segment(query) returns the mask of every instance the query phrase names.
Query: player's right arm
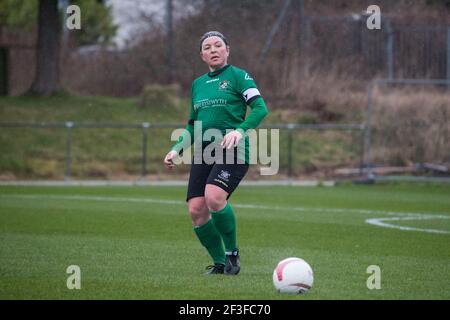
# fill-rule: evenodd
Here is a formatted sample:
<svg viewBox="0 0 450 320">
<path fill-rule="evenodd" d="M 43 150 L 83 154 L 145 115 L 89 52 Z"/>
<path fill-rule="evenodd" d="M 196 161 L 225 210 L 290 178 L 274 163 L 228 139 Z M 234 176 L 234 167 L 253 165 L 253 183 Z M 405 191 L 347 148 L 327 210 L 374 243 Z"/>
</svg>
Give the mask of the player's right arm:
<svg viewBox="0 0 450 320">
<path fill-rule="evenodd" d="M 164 164 L 170 169 L 174 167 L 173 159 L 178 155 L 182 155 L 184 149 L 185 150 L 191 146 L 193 142 L 194 132 L 194 122 L 196 118 L 196 113 L 194 109 L 192 98 L 191 99 L 191 108 L 188 122 L 185 129 L 171 149 L 167 154 L 164 160 Z M 192 91 L 191 94 L 192 97 Z"/>
<path fill-rule="evenodd" d="M 184 150 L 188 148 L 192 145 L 192 140 L 194 129 L 193 120 L 191 125 L 191 120 L 190 119 L 189 122 L 175 144 L 171 149 L 166 156 L 164 160 L 164 165 L 165 163 L 166 167 L 170 169 L 174 167 L 176 165 L 173 163 L 173 159 L 178 155 L 181 155 L 183 151 Z"/>
</svg>

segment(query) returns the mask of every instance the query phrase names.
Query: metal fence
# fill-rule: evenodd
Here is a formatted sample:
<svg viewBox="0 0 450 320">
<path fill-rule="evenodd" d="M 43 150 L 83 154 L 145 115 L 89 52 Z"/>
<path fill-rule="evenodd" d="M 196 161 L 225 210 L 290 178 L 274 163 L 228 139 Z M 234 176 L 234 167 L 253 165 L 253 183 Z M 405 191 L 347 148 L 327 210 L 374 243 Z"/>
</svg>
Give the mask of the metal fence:
<svg viewBox="0 0 450 320">
<path fill-rule="evenodd" d="M 0 129 L 13 128 L 49 129 L 56 128 L 65 130 L 65 133 L 61 133 L 65 138 L 64 169 L 64 176 L 65 180 L 72 180 L 72 166 L 74 155 L 73 146 L 74 142 L 73 131 L 81 129 L 115 129 L 119 130 L 124 129 L 135 129 L 141 131 L 141 138 L 140 174 L 142 178 L 148 174 L 149 154 L 149 148 L 151 151 L 151 141 L 157 130 L 166 129 L 178 129 L 184 126 L 181 124 L 152 124 L 147 122 L 136 124 L 93 123 L 81 123 L 70 121 L 65 122 L 31 123 L 0 123 Z M 357 141 L 352 141 L 348 144 L 355 147 L 353 151 L 357 157 L 357 166 L 362 165 L 364 157 L 362 153 L 364 149 L 363 146 L 363 138 L 364 126 L 360 124 L 277 124 L 279 125 L 262 126 L 261 129 L 278 129 L 285 138 L 282 143 L 282 147 L 280 151 L 283 155 L 282 165 L 287 177 L 292 178 L 295 174 L 294 172 L 296 168 L 295 163 L 296 161 L 294 153 L 297 135 L 303 135 L 306 131 L 325 132 L 337 131 L 342 132 L 355 132 Z M 158 158 L 161 165 L 164 154 L 158 154 Z M 168 149 L 163 150 L 168 151 Z"/>
<path fill-rule="evenodd" d="M 386 18 L 382 20 L 382 28 L 378 30 L 369 30 L 366 26 L 366 20 L 358 16 L 354 17 L 341 17 L 331 18 L 319 17 L 306 19 L 304 31 L 303 51 L 324 58 L 320 61 L 326 64 L 338 61 L 351 59 L 362 66 L 361 73 L 370 75 L 383 74 L 387 79 L 402 78 L 427 79 L 450 79 L 450 27 L 406 26 L 396 25 Z"/>
<path fill-rule="evenodd" d="M 407 161 L 414 162 L 416 167 L 431 169 L 450 181 L 450 103 L 448 98 L 450 82 L 446 80 L 408 79 L 379 79 L 371 82 L 367 91 L 367 101 L 363 123 L 351 124 L 283 124 L 264 126 L 260 128 L 280 130 L 280 164 L 287 178 L 297 177 L 305 173 L 299 167 L 312 167 L 311 171 L 323 171 L 346 167 L 348 173 L 375 179 L 375 167 L 396 165 L 395 161 L 379 152 L 389 149 L 396 155 L 404 156 Z M 180 124 L 154 124 L 147 122 L 135 124 L 100 123 L 81 123 L 69 121 L 65 122 L 31 123 L 0 123 L 0 130 L 11 129 L 62 129 L 66 131 L 58 135 L 65 137 L 58 149 L 64 149 L 64 178 L 69 181 L 73 176 L 74 142 L 73 130 L 106 129 L 122 130 L 126 129 L 137 130 L 139 143 L 135 142 L 133 147 L 140 146 L 141 151 L 135 154 L 135 158 L 139 160 L 141 177 L 145 177 L 149 171 L 149 165 L 162 165 L 162 159 L 172 143 L 168 138 L 172 130 L 185 127 Z M 379 92 L 383 86 L 392 90 L 408 88 L 415 90 L 391 98 L 388 93 Z M 319 151 L 323 166 L 313 163 L 309 163 L 307 157 L 312 157 Z M 420 101 L 416 101 L 414 94 L 421 94 L 417 88 L 427 88 L 419 98 L 423 99 L 425 105 Z M 333 153 L 342 152 L 347 154 L 341 157 L 333 157 Z M 422 111 L 425 116 L 412 112 L 414 110 Z M 89 144 L 101 143 L 88 139 Z M 431 89 L 441 91 L 438 96 Z M 3 148 L 3 155 L 9 151 Z M 31 146 L 18 146 L 25 149 Z M 329 135 L 335 131 L 340 134 Z M 108 154 L 114 150 L 105 150 Z M 11 138 L 18 137 L 10 134 Z M 413 174 L 421 173 L 417 170 Z"/>
<path fill-rule="evenodd" d="M 272 52 L 287 50 L 299 54 L 304 58 L 311 60 L 322 67 L 330 68 L 340 62 L 344 62 L 362 77 L 366 79 L 371 79 L 375 76 L 381 76 L 389 79 L 400 78 L 431 79 L 450 79 L 450 26 L 433 26 L 407 25 L 396 22 L 386 15 L 381 14 L 381 29 L 368 30 L 366 23 L 368 15 L 356 13 L 343 16 L 314 16 L 305 14 L 302 8 L 296 15 L 294 10 L 287 10 L 292 5 L 290 1 L 286 0 L 260 54 L 260 63 Z M 294 50 L 295 43 L 299 43 L 298 51 Z M 291 19 L 298 19 L 293 24 Z"/>
</svg>

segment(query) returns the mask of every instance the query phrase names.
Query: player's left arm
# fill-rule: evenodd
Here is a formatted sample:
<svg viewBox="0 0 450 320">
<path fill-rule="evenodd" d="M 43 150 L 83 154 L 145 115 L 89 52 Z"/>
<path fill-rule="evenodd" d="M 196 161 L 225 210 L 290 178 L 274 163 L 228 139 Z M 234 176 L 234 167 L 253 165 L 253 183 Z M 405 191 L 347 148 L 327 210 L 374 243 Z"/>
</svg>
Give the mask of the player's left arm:
<svg viewBox="0 0 450 320">
<path fill-rule="evenodd" d="M 242 129 L 244 132 L 250 129 L 256 129 L 267 115 L 268 114 L 268 110 L 259 90 L 254 80 L 245 70 L 237 69 L 235 74 L 236 76 L 237 88 L 242 97 L 245 102 L 250 108 L 251 110 L 244 122 L 239 125 L 238 129 Z"/>
<path fill-rule="evenodd" d="M 248 104 L 251 109 L 251 111 L 248 116 L 245 120 L 241 125 L 239 125 L 237 129 L 241 129 L 245 132 L 249 129 L 256 129 L 261 123 L 263 119 L 267 116 L 268 112 L 264 99 L 259 95 L 253 100 Z"/>
<path fill-rule="evenodd" d="M 238 88 L 237 88 L 248 106 L 251 108 L 251 111 L 246 119 L 233 131 L 227 134 L 222 142 L 222 146 L 229 148 L 238 145 L 240 139 L 244 136 L 246 131 L 250 129 L 256 129 L 267 115 L 268 111 L 265 102 L 260 93 L 252 77 L 247 74 L 249 73 L 239 72 L 236 76 Z"/>
</svg>

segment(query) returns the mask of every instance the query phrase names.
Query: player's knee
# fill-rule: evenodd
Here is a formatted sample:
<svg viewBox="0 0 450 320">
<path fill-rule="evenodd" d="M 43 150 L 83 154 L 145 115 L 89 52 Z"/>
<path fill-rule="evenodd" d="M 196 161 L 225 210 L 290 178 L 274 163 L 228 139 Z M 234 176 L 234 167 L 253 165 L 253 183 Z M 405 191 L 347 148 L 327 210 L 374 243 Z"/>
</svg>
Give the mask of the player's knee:
<svg viewBox="0 0 450 320">
<path fill-rule="evenodd" d="M 212 193 L 214 194 L 206 194 L 205 196 L 206 204 L 210 211 L 218 211 L 223 209 L 226 204 L 226 197 L 224 197 L 221 195 L 216 194 Z"/>
<path fill-rule="evenodd" d="M 203 225 L 207 222 L 209 218 L 209 214 L 208 209 L 204 203 L 203 204 L 197 203 L 192 203 L 194 204 L 189 204 L 188 209 L 192 221 L 194 225 L 199 226 Z"/>
<path fill-rule="evenodd" d="M 191 206 L 189 208 L 189 214 L 193 217 L 201 216 L 204 212 L 204 211 L 201 207 Z"/>
</svg>

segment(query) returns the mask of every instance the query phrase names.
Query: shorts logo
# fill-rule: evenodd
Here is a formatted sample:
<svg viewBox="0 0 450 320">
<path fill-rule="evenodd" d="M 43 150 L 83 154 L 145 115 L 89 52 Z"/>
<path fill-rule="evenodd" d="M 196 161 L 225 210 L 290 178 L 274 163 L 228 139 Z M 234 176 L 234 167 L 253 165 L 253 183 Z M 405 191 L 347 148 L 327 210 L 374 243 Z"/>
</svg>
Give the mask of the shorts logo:
<svg viewBox="0 0 450 320">
<path fill-rule="evenodd" d="M 229 82 L 226 80 L 222 80 L 224 81 L 221 81 L 219 85 L 219 89 L 224 90 L 228 87 Z"/>
<path fill-rule="evenodd" d="M 227 171 L 221 170 L 221 173 L 217 176 L 220 178 L 226 181 L 229 181 L 229 177 L 232 175 Z"/>
</svg>

